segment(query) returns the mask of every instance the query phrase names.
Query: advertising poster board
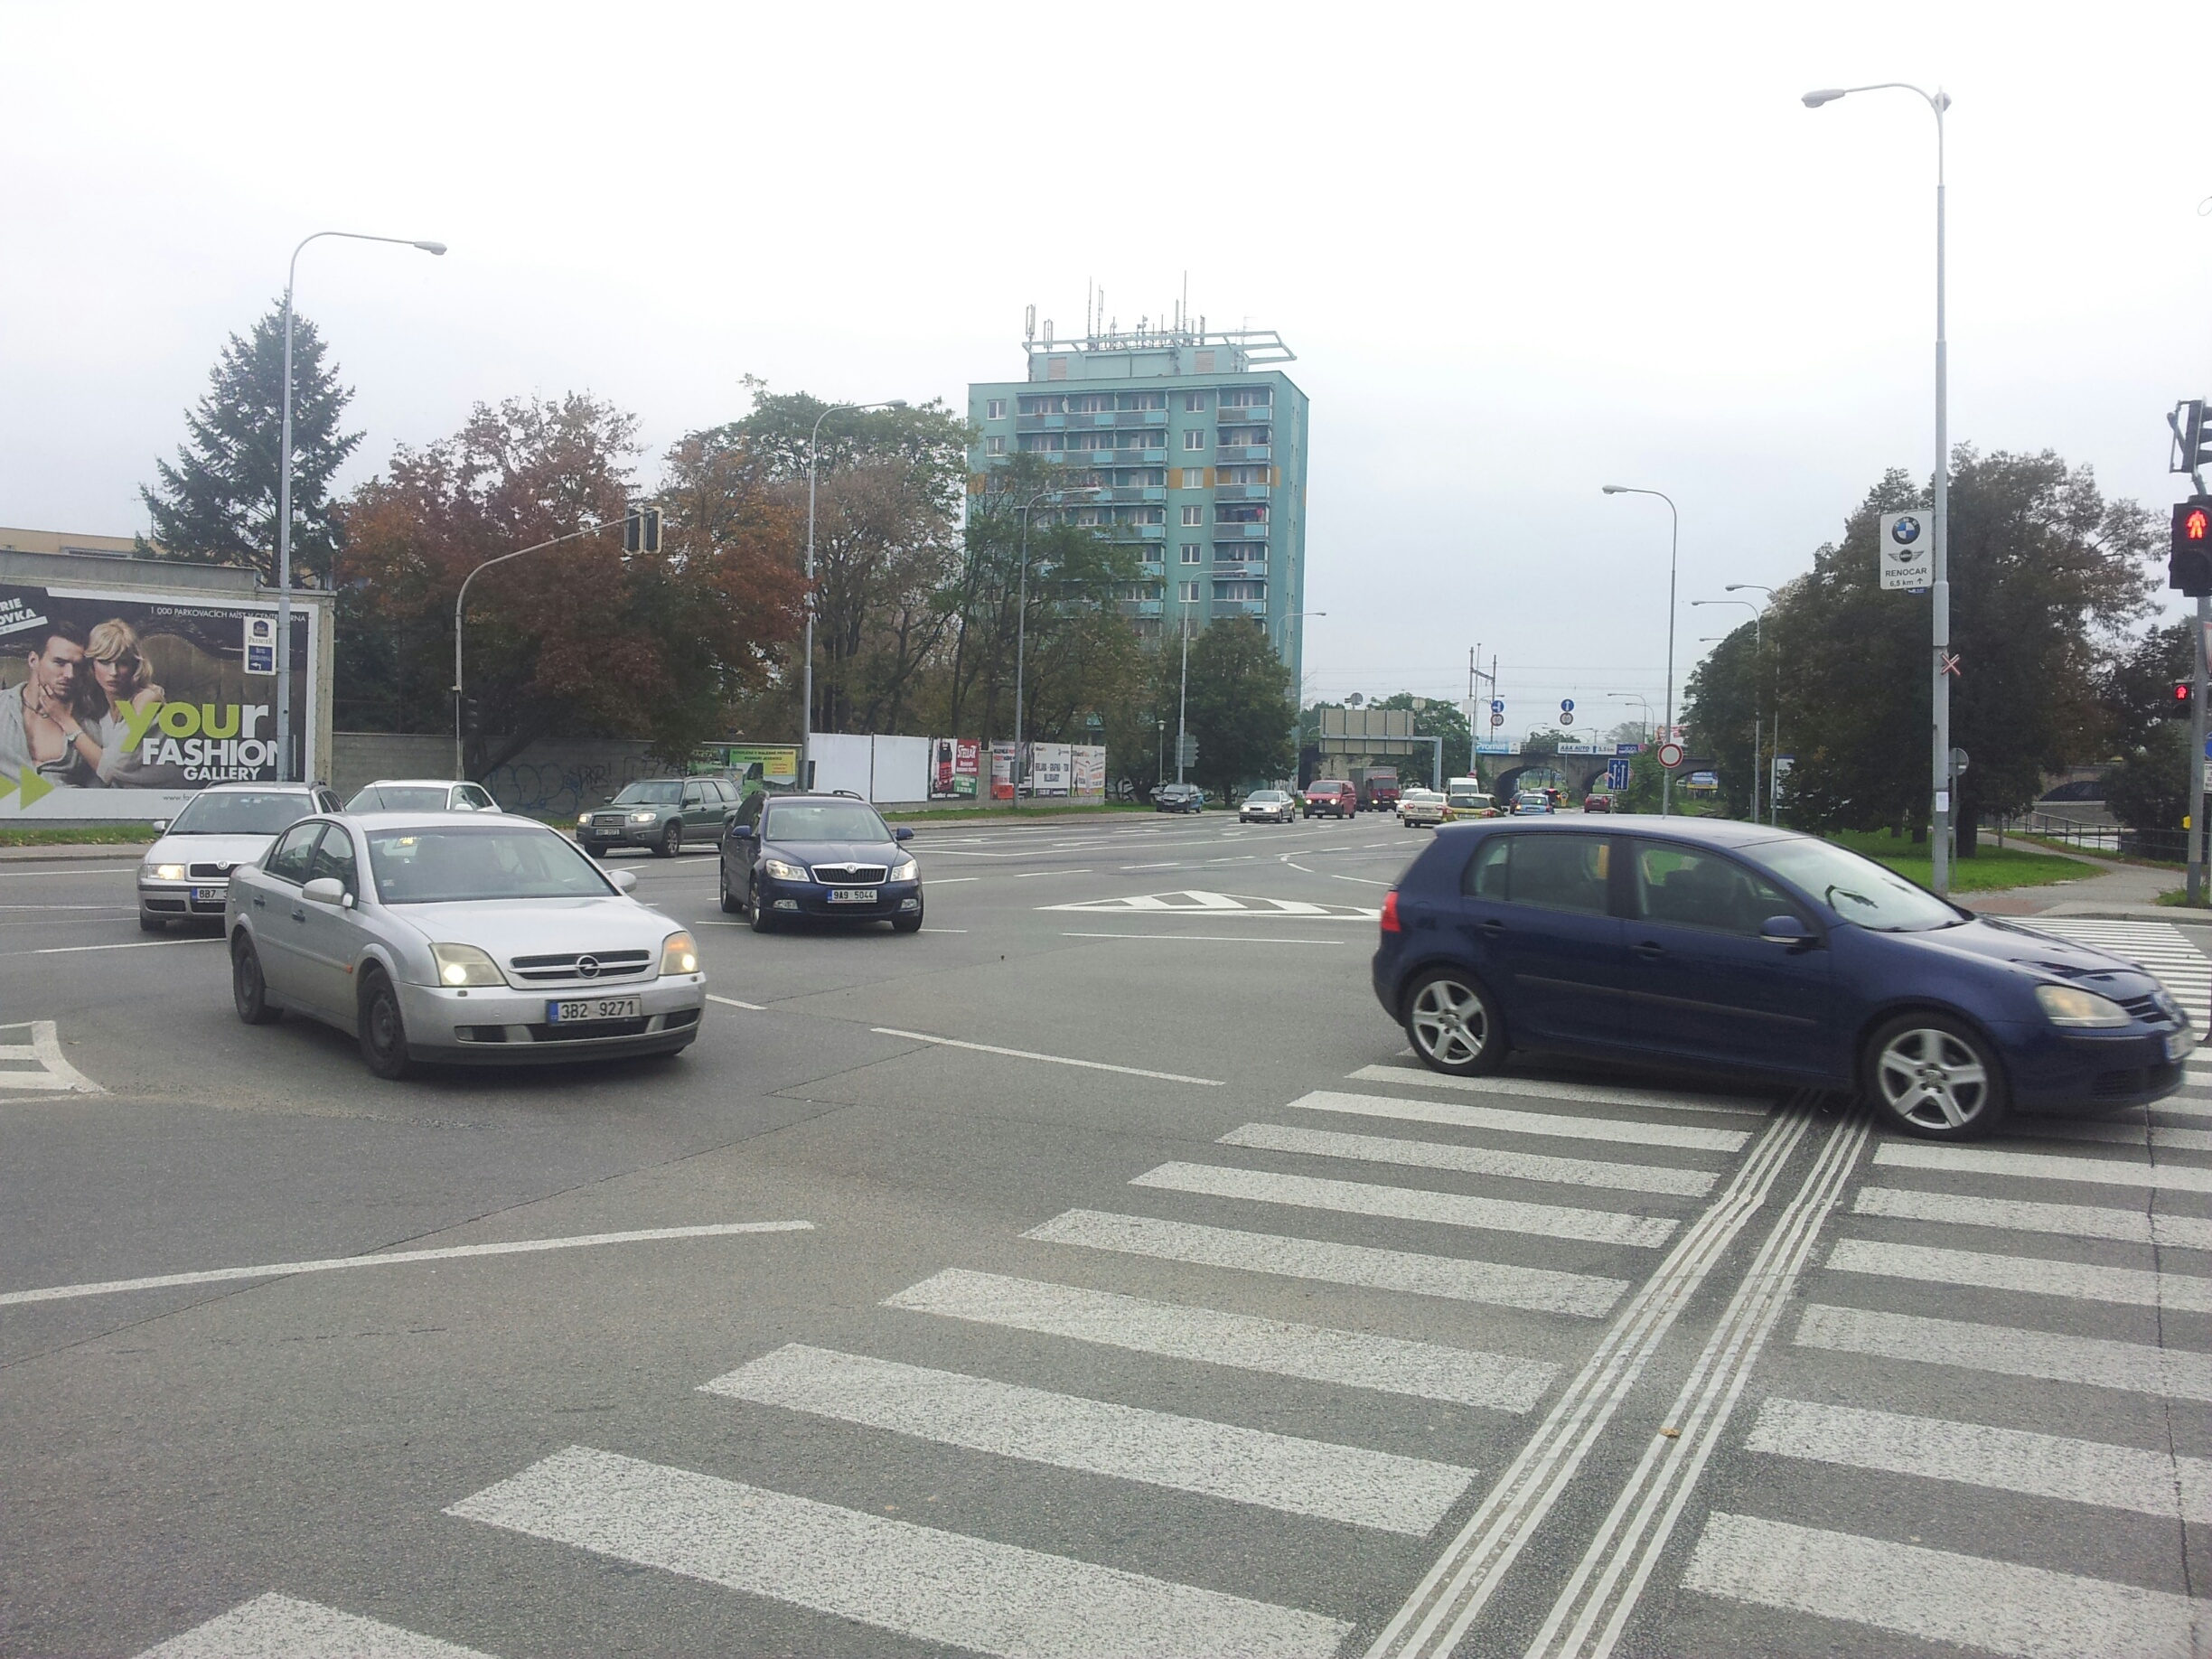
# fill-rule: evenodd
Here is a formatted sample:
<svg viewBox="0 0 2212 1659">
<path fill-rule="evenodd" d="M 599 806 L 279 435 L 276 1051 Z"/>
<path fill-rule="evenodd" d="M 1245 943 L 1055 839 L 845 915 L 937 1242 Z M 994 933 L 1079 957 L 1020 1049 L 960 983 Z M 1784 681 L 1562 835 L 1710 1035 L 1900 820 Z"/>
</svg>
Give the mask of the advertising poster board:
<svg viewBox="0 0 2212 1659">
<path fill-rule="evenodd" d="M 761 745 L 730 743 L 706 745 L 694 754 L 689 768 L 692 773 L 726 773 L 741 780 L 753 780 L 786 784 L 796 783 L 799 748 L 794 745 Z"/>
<path fill-rule="evenodd" d="M 1071 745 L 1064 744 L 1037 743 L 1030 745 L 1029 793 L 1033 796 L 1065 797 L 1070 793 L 1073 761 Z"/>
<path fill-rule="evenodd" d="M 929 798 L 933 800 L 973 800 L 977 795 L 980 745 L 977 740 L 942 737 L 931 740 Z"/>
<path fill-rule="evenodd" d="M 280 776 L 276 714 L 275 602 L 189 593 L 0 583 L 0 819 L 147 820 L 174 816 L 198 790 L 215 783 L 275 783 Z M 292 777 L 312 777 L 325 762 L 314 740 L 319 726 L 313 689 L 317 683 L 313 606 L 300 605 L 292 614 Z"/>
<path fill-rule="evenodd" d="M 1017 745 L 1010 742 L 994 742 L 991 745 L 991 800 L 1009 801 L 1014 801 L 1014 783 Z"/>
<path fill-rule="evenodd" d="M 1106 787 L 1106 749 L 1100 745 L 1075 745 L 1073 749 L 1073 794 L 1079 800 L 1103 800 Z"/>
</svg>

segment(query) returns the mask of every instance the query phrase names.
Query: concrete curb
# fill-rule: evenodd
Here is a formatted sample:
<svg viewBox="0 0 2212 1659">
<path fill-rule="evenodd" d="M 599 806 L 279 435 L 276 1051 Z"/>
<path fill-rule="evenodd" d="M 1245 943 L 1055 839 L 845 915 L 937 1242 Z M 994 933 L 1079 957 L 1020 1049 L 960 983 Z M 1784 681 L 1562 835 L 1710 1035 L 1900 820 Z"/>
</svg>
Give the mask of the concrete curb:
<svg viewBox="0 0 2212 1659">
<path fill-rule="evenodd" d="M 0 863 L 121 859 L 136 862 L 142 860 L 152 843 L 88 845 L 71 844 L 51 846 L 0 847 Z"/>
</svg>

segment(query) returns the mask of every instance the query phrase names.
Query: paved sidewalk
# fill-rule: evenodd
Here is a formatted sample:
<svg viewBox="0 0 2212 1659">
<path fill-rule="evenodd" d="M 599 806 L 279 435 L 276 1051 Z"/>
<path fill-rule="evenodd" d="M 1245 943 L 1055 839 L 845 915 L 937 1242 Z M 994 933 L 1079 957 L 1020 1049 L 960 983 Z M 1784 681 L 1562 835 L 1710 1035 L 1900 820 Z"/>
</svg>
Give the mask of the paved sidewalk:
<svg viewBox="0 0 2212 1659">
<path fill-rule="evenodd" d="M 2157 904 L 2158 895 L 2183 885 L 2182 872 L 2171 868 L 2080 858 L 2084 878 L 2041 886 L 1960 895 L 1961 902 L 1976 913 L 1995 916 L 2158 920 L 2181 924 L 2212 925 L 2212 913 Z"/>
</svg>

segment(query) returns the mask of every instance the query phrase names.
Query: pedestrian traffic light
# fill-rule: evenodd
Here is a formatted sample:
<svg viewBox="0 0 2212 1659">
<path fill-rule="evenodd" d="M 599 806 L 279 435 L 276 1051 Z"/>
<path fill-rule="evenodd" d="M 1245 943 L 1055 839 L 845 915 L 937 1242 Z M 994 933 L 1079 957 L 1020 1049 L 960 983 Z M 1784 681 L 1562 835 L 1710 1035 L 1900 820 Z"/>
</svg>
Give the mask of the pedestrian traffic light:
<svg viewBox="0 0 2212 1659">
<path fill-rule="evenodd" d="M 2189 501 L 2176 504 L 2172 511 L 2169 587 L 2191 596 L 2212 595 L 2212 497 L 2192 497 Z"/>
<path fill-rule="evenodd" d="M 661 548 L 661 515 L 660 508 L 649 507 L 629 509 L 624 520 L 624 551 L 630 553 L 659 554 Z"/>
<path fill-rule="evenodd" d="M 2189 680 L 2174 681 L 2167 712 L 2169 717 L 2188 717 L 2194 705 L 2193 682 Z"/>
</svg>

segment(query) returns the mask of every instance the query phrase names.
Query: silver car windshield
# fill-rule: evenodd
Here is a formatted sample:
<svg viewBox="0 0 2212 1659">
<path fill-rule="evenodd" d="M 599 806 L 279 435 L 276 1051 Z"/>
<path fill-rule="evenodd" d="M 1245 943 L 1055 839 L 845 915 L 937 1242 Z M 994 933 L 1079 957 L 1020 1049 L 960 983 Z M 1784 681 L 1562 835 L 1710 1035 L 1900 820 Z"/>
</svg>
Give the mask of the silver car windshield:
<svg viewBox="0 0 2212 1659">
<path fill-rule="evenodd" d="M 167 831 L 170 835 L 276 835 L 316 810 L 312 798 L 303 791 L 237 792 L 200 793 L 185 805 Z"/>
<path fill-rule="evenodd" d="M 370 787 L 362 790 L 348 803 L 346 811 L 350 813 L 380 811 L 443 811 L 447 807 L 449 792 L 445 787 Z"/>
<path fill-rule="evenodd" d="M 489 900 L 603 897 L 615 890 L 593 862 L 564 838 L 548 830 L 513 827 L 425 828 L 369 831 L 370 861 L 378 900 L 388 904 Z"/>
<path fill-rule="evenodd" d="M 762 839 L 781 842 L 881 842 L 893 839 L 880 817 L 869 807 L 858 801 L 830 803 L 801 802 L 775 804 L 770 808 Z"/>
<path fill-rule="evenodd" d="M 1919 931 L 1957 924 L 1964 918 L 1953 906 L 1879 864 L 1831 843 L 1804 838 L 1742 848 L 1742 855 L 1749 861 L 1816 895 L 1844 920 L 1877 931 L 1898 932 Z"/>
</svg>

